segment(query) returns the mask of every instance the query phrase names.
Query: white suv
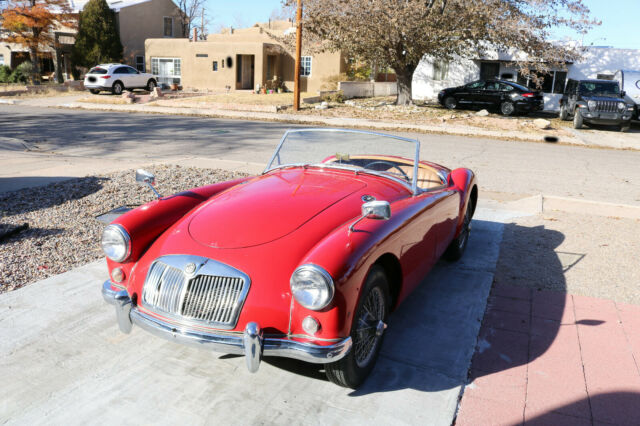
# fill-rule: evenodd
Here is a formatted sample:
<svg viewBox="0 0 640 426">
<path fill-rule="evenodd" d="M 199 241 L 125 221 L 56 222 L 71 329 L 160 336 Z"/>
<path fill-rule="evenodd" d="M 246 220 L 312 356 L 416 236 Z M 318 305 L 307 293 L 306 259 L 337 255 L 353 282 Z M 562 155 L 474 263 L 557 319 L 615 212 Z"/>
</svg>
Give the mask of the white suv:
<svg viewBox="0 0 640 426">
<path fill-rule="evenodd" d="M 126 89 L 133 89 L 137 88 L 151 91 L 157 86 L 157 82 L 154 76 L 148 73 L 143 73 L 129 66 L 121 64 L 102 64 L 94 67 L 86 74 L 84 81 L 84 87 L 89 90 L 92 94 L 97 94 L 101 91 L 106 90 L 110 91 L 114 94 L 119 95 Z"/>
</svg>

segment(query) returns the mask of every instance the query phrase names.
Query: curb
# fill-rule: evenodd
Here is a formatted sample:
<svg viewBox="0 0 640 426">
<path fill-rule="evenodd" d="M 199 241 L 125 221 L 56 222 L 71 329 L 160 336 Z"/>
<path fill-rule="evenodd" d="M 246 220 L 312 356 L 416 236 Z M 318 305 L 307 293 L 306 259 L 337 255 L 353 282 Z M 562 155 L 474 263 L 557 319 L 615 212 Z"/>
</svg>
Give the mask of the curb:
<svg viewBox="0 0 640 426">
<path fill-rule="evenodd" d="M 640 220 L 640 206 L 578 199 L 566 197 L 540 194 L 511 201 L 502 201 L 496 198 L 481 198 L 481 205 L 487 208 L 504 210 L 534 215 L 535 214 L 552 212 L 556 211 L 561 212 L 582 214 L 613 218 L 623 218 Z"/>
<path fill-rule="evenodd" d="M 251 112 L 250 116 L 244 111 L 206 109 L 153 106 L 106 105 L 73 102 L 57 105 L 62 108 L 124 112 L 154 113 L 159 114 L 180 115 L 238 119 L 254 121 L 258 120 L 271 121 L 308 125 L 313 124 L 352 128 L 365 128 L 383 130 L 413 132 L 442 134 L 460 136 L 479 137 L 534 142 L 546 142 L 544 133 L 538 136 L 509 131 L 504 132 L 462 127 L 450 127 L 444 128 L 439 126 L 423 125 L 417 125 L 406 123 L 379 122 L 367 119 L 323 117 L 310 115 L 295 116 L 290 114 L 282 114 L 259 112 Z M 560 144 L 585 146 L 584 142 L 574 137 L 560 140 Z"/>
</svg>

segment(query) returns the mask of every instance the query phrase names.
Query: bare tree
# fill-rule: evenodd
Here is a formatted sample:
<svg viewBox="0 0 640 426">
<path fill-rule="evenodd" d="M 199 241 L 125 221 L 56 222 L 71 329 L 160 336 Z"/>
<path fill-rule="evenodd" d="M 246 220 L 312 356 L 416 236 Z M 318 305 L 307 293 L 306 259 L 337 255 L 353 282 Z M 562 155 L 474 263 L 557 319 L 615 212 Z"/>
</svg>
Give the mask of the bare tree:
<svg viewBox="0 0 640 426">
<path fill-rule="evenodd" d="M 179 20 L 183 37 L 190 37 L 192 28 L 193 27 L 199 28 L 206 1 L 204 0 L 177 0 L 177 4 L 179 9 L 177 16 Z"/>
<path fill-rule="evenodd" d="M 411 87 L 413 74 L 422 58 L 427 55 L 437 60 L 478 57 L 491 50 L 511 50 L 522 53 L 516 65 L 526 73 L 534 70 L 543 72 L 579 58 L 581 52 L 576 48 L 549 42 L 550 29 L 564 27 L 583 33 L 599 22 L 590 19 L 588 9 L 581 0 L 350 0 L 305 0 L 303 22 L 306 33 L 316 35 L 334 49 L 339 49 L 351 56 L 392 68 L 397 75 L 398 87 L 397 104 L 411 104 Z"/>
<path fill-rule="evenodd" d="M 296 7 L 295 3 L 291 3 L 283 2 L 280 8 L 278 10 L 277 8 L 272 11 L 270 17 L 271 20 L 286 20 L 295 21 L 296 15 Z"/>
</svg>

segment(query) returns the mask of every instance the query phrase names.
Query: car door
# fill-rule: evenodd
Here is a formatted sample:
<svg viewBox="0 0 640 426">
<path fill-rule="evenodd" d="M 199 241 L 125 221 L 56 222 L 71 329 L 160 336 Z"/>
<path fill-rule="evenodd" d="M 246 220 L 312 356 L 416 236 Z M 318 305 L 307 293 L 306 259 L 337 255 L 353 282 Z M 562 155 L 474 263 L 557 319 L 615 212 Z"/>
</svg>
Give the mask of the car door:
<svg viewBox="0 0 640 426">
<path fill-rule="evenodd" d="M 500 83 L 493 81 L 487 81 L 483 88 L 477 96 L 479 104 L 484 107 L 498 107 L 501 101 Z"/>
<path fill-rule="evenodd" d="M 578 90 L 578 82 L 571 79 L 567 86 L 566 91 L 566 98 L 568 110 L 569 114 L 574 114 L 577 100 Z"/>
<path fill-rule="evenodd" d="M 485 85 L 485 81 L 479 80 L 468 84 L 464 86 L 454 95 L 457 99 L 459 105 L 473 106 L 477 105 L 483 89 Z"/>
<path fill-rule="evenodd" d="M 142 87 L 146 85 L 146 81 L 143 82 L 144 78 L 144 76 L 137 71 L 137 70 L 132 67 L 127 67 L 128 77 L 130 79 L 131 83 L 131 87 Z"/>
<path fill-rule="evenodd" d="M 117 80 L 121 81 L 125 87 L 126 88 L 128 88 L 132 86 L 132 82 L 127 67 L 125 66 L 121 66 L 116 68 L 113 72 L 113 77 L 114 81 Z"/>
</svg>

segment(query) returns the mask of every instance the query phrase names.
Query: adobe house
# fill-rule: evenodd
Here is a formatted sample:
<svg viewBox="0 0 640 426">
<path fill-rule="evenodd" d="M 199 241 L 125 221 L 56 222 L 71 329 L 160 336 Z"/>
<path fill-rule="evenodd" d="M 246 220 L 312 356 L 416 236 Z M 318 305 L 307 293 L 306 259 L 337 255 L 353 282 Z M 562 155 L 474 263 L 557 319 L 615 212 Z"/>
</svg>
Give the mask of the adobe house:
<svg viewBox="0 0 640 426">
<path fill-rule="evenodd" d="M 172 0 L 107 0 L 107 4 L 116 14 L 116 21 L 123 49 L 123 61 L 141 71 L 145 71 L 145 39 L 162 37 L 170 39 L 188 36 L 182 33 L 182 26 L 179 18 L 181 11 Z M 82 10 L 88 0 L 70 0 L 71 9 L 77 13 Z"/>
<path fill-rule="evenodd" d="M 203 90 L 212 89 L 251 90 L 257 86 L 264 87 L 274 77 L 282 81 L 288 90 L 293 90 L 295 59 L 270 33 L 276 36 L 295 33 L 295 29 L 290 21 L 273 21 L 265 24 L 257 24 L 253 27 L 242 29 L 228 29 L 219 34 L 209 34 L 206 41 L 196 41 L 188 39 L 149 38 L 145 42 L 146 65 L 162 84 L 176 83 L 185 87 Z M 341 52 L 306 53 L 303 50 L 300 83 L 302 92 L 317 92 L 328 78 L 346 72 L 347 63 Z"/>
</svg>

